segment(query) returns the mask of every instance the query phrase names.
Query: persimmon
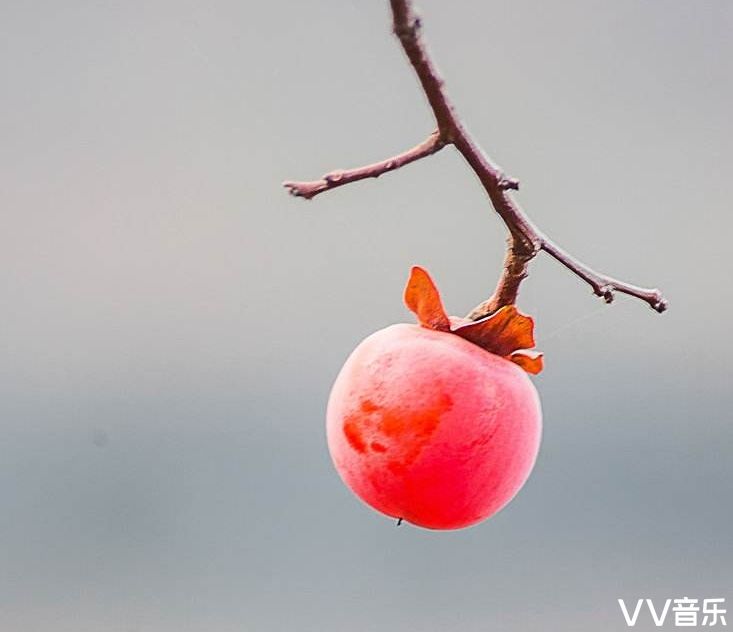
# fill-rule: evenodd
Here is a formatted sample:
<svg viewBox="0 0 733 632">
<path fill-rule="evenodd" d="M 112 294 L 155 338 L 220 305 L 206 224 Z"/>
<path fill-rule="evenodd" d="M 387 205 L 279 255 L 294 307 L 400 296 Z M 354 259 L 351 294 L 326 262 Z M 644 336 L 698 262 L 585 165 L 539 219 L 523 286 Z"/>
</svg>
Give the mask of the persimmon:
<svg viewBox="0 0 733 632">
<path fill-rule="evenodd" d="M 508 305 L 487 318 L 474 322 L 447 317 L 433 282 L 423 269 L 414 267 L 405 292 L 405 303 L 417 314 L 420 324 L 395 324 L 370 335 L 353 351 L 341 370 L 332 389 L 327 410 L 327 441 L 335 467 L 347 486 L 368 505 L 389 516 L 431 529 L 454 529 L 466 527 L 490 517 L 506 505 L 525 483 L 534 465 L 541 439 L 541 410 L 537 391 L 525 371 L 537 373 L 542 367 L 541 355 L 528 350 L 534 345 L 532 320 Z"/>
</svg>

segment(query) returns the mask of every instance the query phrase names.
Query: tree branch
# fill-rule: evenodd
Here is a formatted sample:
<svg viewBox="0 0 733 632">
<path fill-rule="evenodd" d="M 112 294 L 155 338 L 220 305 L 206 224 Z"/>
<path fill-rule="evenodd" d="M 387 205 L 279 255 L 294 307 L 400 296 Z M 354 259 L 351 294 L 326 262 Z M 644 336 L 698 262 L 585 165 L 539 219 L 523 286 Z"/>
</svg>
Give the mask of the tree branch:
<svg viewBox="0 0 733 632">
<path fill-rule="evenodd" d="M 625 293 L 646 302 L 656 311 L 660 313 L 664 312 L 668 306 L 668 302 L 663 296 L 660 290 L 655 288 L 645 288 L 633 285 L 596 272 L 569 254 L 544 236 L 542 245 L 542 249 L 589 284 L 597 296 L 601 297 L 608 303 L 612 303 L 615 292 Z"/>
<path fill-rule="evenodd" d="M 437 131 L 422 144 L 392 159 L 357 169 L 333 172 L 314 182 L 287 182 L 283 184 L 294 195 L 309 199 L 324 191 L 365 178 L 378 176 L 436 152 L 448 143 L 454 145 L 474 172 L 483 186 L 494 208 L 508 228 L 510 236 L 503 270 L 492 297 L 475 308 L 467 318 L 477 320 L 491 314 L 502 306 L 515 303 L 521 282 L 526 278 L 529 263 L 541 250 L 546 252 L 591 286 L 595 294 L 611 303 L 615 292 L 622 292 L 643 300 L 661 314 L 667 307 L 667 302 L 658 290 L 638 287 L 597 272 L 573 257 L 545 236 L 532 222 L 509 192 L 519 188 L 519 182 L 509 177 L 483 153 L 458 117 L 444 87 L 444 83 L 428 52 L 420 33 L 421 21 L 414 11 L 412 0 L 390 0 L 393 17 L 393 31 L 398 38 L 415 72 L 432 110 L 438 127 Z"/>
<path fill-rule="evenodd" d="M 335 188 L 360 180 L 368 178 L 376 178 L 386 173 L 397 169 L 405 165 L 435 153 L 446 145 L 437 130 L 429 136 L 424 142 L 406 151 L 391 158 L 369 165 L 349 170 L 336 170 L 325 175 L 319 180 L 307 182 L 297 182 L 287 181 L 282 184 L 293 196 L 311 199 L 320 193 Z"/>
</svg>

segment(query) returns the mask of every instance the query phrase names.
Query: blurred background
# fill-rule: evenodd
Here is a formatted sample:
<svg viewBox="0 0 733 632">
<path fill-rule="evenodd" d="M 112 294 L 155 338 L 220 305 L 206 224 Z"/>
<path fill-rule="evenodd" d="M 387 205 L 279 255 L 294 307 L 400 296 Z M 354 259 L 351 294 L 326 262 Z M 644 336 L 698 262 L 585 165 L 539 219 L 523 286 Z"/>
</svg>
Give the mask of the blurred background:
<svg viewBox="0 0 733 632">
<path fill-rule="evenodd" d="M 518 198 L 541 228 L 582 260 L 630 282 L 662 287 L 671 303 L 663 316 L 629 298 L 605 307 L 581 281 L 542 255 L 523 286 L 519 307 L 535 316 L 547 370 L 535 380 L 544 406 L 545 440 L 533 475 L 519 496 L 498 516 L 468 531 L 433 532 L 396 524 L 363 506 L 339 481 L 325 448 L 324 411 L 331 383 L 350 350 L 367 334 L 394 322 L 413 320 L 400 301 L 409 266 L 417 262 L 432 271 L 451 313 L 462 315 L 492 292 L 503 258 L 505 230 L 462 158 L 452 148 L 393 174 L 340 189 L 308 202 L 290 198 L 279 184 L 387 157 L 422 140 L 433 128 L 431 114 L 390 28 L 388 3 L 322 0 L 306 3 L 72 0 L 65 2 L 3 0 L 0 14 L 0 630 L 37 632 L 420 631 L 626 630 L 617 600 L 724 597 L 733 612 L 731 344 L 727 329 L 733 315 L 730 278 L 733 15 L 731 2 L 473 1 L 420 1 L 426 37 L 463 119 L 490 155 L 523 184 Z M 654 629 L 646 611 L 636 629 Z"/>
</svg>

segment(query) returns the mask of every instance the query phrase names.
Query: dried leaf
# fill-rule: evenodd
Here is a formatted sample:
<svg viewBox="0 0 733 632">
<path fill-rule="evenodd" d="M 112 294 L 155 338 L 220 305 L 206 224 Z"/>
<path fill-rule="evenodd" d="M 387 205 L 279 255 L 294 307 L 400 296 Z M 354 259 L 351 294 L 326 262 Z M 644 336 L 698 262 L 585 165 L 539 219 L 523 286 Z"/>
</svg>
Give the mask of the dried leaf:
<svg viewBox="0 0 733 632">
<path fill-rule="evenodd" d="M 426 270 L 418 266 L 413 266 L 404 294 L 404 300 L 408 308 L 415 313 L 421 326 L 435 330 L 447 332 L 457 335 L 489 352 L 503 357 L 513 362 L 529 373 L 536 374 L 543 369 L 543 357 L 541 353 L 531 349 L 535 344 L 533 332 L 534 323 L 532 318 L 521 313 L 512 305 L 502 307 L 490 316 L 475 322 L 463 318 L 447 316 L 437 288 Z"/>
<path fill-rule="evenodd" d="M 533 348 L 535 344 L 533 333 L 534 323 L 531 317 L 519 313 L 512 304 L 501 308 L 491 315 L 485 318 L 466 325 L 460 326 L 453 330 L 454 333 L 494 354 L 507 357 L 514 351 Z"/>
<path fill-rule="evenodd" d="M 513 353 L 507 358 L 519 366 L 527 372 L 535 375 L 539 373 L 543 370 L 543 354 L 540 352 L 528 350 L 520 350 Z"/>
<path fill-rule="evenodd" d="M 444 310 L 438 290 L 427 271 L 418 266 L 413 265 L 404 294 L 404 301 L 408 308 L 415 313 L 421 326 L 440 331 L 450 331 L 450 321 Z"/>
</svg>

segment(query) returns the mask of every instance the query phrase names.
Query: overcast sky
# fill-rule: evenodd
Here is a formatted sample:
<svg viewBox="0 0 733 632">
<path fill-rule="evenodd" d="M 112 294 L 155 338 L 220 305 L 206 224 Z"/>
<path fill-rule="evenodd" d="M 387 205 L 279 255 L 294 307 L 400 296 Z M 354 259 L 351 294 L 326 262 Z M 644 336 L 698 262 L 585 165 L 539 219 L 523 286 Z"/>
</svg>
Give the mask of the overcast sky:
<svg viewBox="0 0 733 632">
<path fill-rule="evenodd" d="M 36 632 L 441 632 L 626 630 L 616 599 L 726 597 L 733 612 L 731 321 L 733 298 L 730 281 L 733 7 L 729 1 L 422 1 L 426 35 L 463 119 L 490 155 L 523 184 L 518 198 L 540 227 L 576 255 L 616 277 L 664 289 L 671 308 L 661 316 L 630 298 L 605 307 L 583 283 L 544 255 L 534 261 L 519 306 L 534 316 L 547 370 L 535 380 L 544 406 L 545 436 L 534 474 L 517 498 L 499 515 L 472 529 L 443 533 L 396 525 L 362 505 L 338 480 L 325 446 L 324 409 L 331 383 L 351 348 L 372 331 L 411 318 L 400 298 L 410 265 L 426 265 L 439 284 L 450 313 L 463 314 L 490 294 L 502 262 L 505 231 L 473 175 L 452 149 L 379 179 L 346 187 L 308 203 L 288 197 L 279 183 L 387 157 L 420 141 L 433 129 L 430 113 L 391 31 L 387 1 L 278 2 L 155 0 L 149 2 L 0 0 L 0 629 Z M 647 614 L 635 629 L 654 629 Z"/>
</svg>

